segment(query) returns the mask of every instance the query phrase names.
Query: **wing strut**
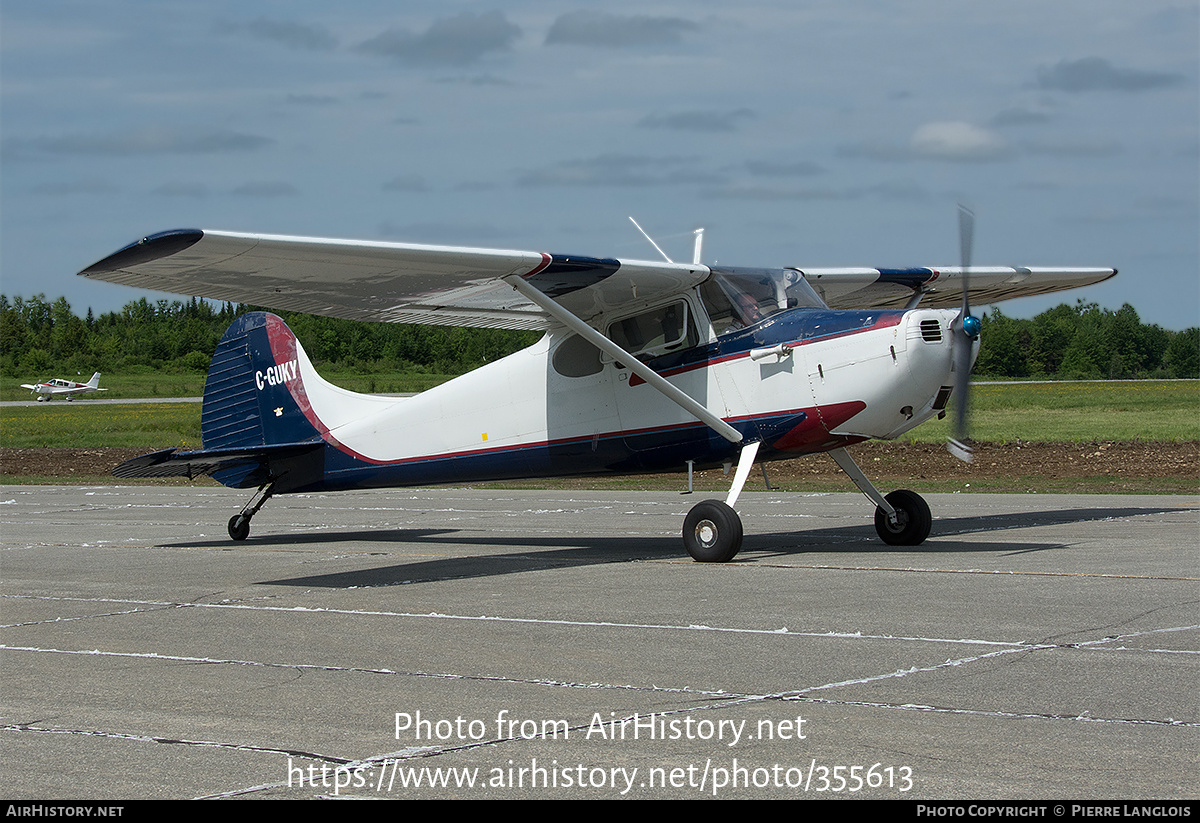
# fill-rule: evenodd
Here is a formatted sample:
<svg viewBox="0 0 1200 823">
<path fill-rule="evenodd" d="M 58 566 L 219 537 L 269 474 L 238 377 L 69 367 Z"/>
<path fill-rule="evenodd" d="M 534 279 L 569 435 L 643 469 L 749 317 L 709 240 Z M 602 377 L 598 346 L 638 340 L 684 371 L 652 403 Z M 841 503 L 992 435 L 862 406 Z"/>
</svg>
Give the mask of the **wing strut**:
<svg viewBox="0 0 1200 823">
<path fill-rule="evenodd" d="M 738 444 L 743 442 L 743 436 L 725 421 L 663 378 L 628 352 L 526 281 L 519 275 L 513 274 L 502 278 L 520 293 L 555 319 L 622 364 L 626 365 L 636 374 L 673 402 L 707 425 L 731 443 Z"/>
</svg>

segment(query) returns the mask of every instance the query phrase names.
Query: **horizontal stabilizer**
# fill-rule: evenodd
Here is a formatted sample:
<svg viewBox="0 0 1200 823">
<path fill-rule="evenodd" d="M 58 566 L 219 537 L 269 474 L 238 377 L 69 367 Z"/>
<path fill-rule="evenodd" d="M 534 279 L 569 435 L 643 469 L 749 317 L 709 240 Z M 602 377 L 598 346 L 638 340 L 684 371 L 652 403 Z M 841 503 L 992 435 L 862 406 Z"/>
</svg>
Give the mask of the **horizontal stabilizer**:
<svg viewBox="0 0 1200 823">
<path fill-rule="evenodd" d="M 114 468 L 112 474 L 119 478 L 174 477 L 192 478 L 234 470 L 245 472 L 247 482 L 236 484 L 243 487 L 260 484 L 273 476 L 272 465 L 294 463 L 295 459 L 318 452 L 324 448 L 324 442 L 319 440 L 314 442 L 261 446 L 250 448 L 225 448 L 190 451 L 182 451 L 171 448 L 132 458 Z"/>
</svg>

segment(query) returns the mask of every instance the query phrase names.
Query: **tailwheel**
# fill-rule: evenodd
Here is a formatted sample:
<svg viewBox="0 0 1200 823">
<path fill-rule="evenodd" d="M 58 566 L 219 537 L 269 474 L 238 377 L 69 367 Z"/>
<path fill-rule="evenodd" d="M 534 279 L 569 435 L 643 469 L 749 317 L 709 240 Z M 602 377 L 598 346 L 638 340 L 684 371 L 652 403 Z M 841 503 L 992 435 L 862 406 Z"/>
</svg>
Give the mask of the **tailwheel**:
<svg viewBox="0 0 1200 823">
<path fill-rule="evenodd" d="M 730 561 L 740 550 L 743 537 L 743 528 L 739 515 L 728 505 L 718 500 L 707 500 L 699 503 L 691 509 L 684 521 L 683 537 L 688 553 L 698 562 L 720 563 Z"/>
<path fill-rule="evenodd" d="M 238 541 L 244 540 L 248 537 L 250 529 L 250 518 L 240 514 L 230 517 L 228 524 L 228 531 L 229 535 L 233 540 Z"/>
<path fill-rule="evenodd" d="M 233 515 L 228 522 L 228 534 L 235 541 L 245 540 L 249 535 L 251 519 L 273 494 L 276 481 L 272 480 L 260 486 L 255 494 L 238 515 Z"/>
<path fill-rule="evenodd" d="M 931 531 L 932 517 L 928 505 L 920 495 L 908 490 L 896 490 L 885 496 L 885 500 L 895 509 L 895 518 L 890 517 L 882 508 L 877 508 L 875 515 L 875 527 L 880 538 L 889 545 L 915 546 L 925 541 Z"/>
</svg>

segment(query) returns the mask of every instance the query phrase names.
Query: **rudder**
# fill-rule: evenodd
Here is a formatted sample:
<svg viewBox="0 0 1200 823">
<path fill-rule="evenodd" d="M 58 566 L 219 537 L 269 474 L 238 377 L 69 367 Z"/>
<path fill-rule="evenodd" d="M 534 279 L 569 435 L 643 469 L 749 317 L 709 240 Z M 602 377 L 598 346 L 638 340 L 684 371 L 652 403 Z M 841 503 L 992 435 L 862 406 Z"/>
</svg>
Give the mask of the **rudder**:
<svg viewBox="0 0 1200 823">
<path fill-rule="evenodd" d="M 301 373 L 301 364 L 311 369 L 307 356 L 289 328 L 278 315 L 262 312 L 253 312 L 237 318 L 226 331 L 216 349 L 207 376 L 202 408 L 201 431 L 204 449 L 241 448 L 320 440 L 322 433 L 313 423 Z"/>
</svg>

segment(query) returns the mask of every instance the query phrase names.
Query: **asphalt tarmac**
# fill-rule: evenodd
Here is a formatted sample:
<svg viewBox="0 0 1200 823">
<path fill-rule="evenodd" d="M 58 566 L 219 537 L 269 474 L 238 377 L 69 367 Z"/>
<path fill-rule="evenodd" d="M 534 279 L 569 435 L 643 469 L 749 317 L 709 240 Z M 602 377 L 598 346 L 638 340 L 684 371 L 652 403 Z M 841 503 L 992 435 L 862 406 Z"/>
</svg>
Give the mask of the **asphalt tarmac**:
<svg viewBox="0 0 1200 823">
<path fill-rule="evenodd" d="M 214 487 L 6 487 L 1 487 L 0 780 L 8 798 L 642 798 L 1195 799 L 1200 762 L 1200 497 L 1181 496 L 929 495 L 935 519 L 930 541 L 909 551 L 887 547 L 874 536 L 871 505 L 859 495 L 746 492 L 739 505 L 748 536 L 731 565 L 701 565 L 687 559 L 678 532 L 694 497 L 674 493 L 416 490 L 279 497 L 267 502 L 245 543 L 229 541 L 225 524 L 250 495 Z"/>
</svg>

